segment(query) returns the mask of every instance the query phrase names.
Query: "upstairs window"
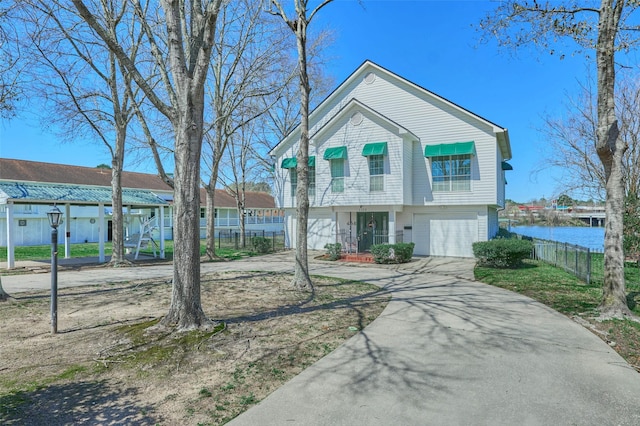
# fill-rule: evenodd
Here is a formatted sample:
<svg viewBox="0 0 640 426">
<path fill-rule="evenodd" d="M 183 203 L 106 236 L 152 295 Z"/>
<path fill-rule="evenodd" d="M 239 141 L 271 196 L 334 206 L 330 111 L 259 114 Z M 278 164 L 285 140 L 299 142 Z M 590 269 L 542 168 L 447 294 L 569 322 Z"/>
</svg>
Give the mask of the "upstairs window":
<svg viewBox="0 0 640 426">
<path fill-rule="evenodd" d="M 293 169 L 290 169 L 290 176 L 291 192 L 291 196 L 295 198 L 296 197 L 297 185 L 297 171 L 295 168 L 291 168 Z"/>
<path fill-rule="evenodd" d="M 291 196 L 295 197 L 296 192 L 297 188 L 297 158 L 284 158 L 281 164 L 281 168 L 285 169 L 289 169 L 290 180 L 291 188 Z M 309 156 L 308 160 L 309 172 L 309 196 L 314 198 L 315 194 L 315 156 Z"/>
<path fill-rule="evenodd" d="M 449 144 L 431 145 L 426 146 L 425 151 L 425 156 L 431 160 L 431 169 L 433 182 L 432 187 L 433 192 L 463 192 L 471 190 L 471 160 L 473 155 L 475 155 L 475 143 L 472 141 Z"/>
<path fill-rule="evenodd" d="M 471 173 L 471 155 L 455 155 L 457 156 L 439 157 L 433 157 L 431 160 L 432 164 L 433 192 L 455 192 L 470 191 Z"/>
<path fill-rule="evenodd" d="M 334 159 L 330 161 L 331 169 L 331 192 L 336 193 L 340 193 L 344 192 L 344 174 L 345 176 L 344 167 L 344 159 Z"/>
<path fill-rule="evenodd" d="M 384 158 L 387 154 L 387 142 L 380 142 L 378 143 L 372 143 L 366 144 L 363 148 L 362 155 L 368 158 L 370 181 L 369 188 L 370 192 L 375 192 L 384 191 Z"/>
<path fill-rule="evenodd" d="M 322 159 L 330 161 L 331 187 L 331 193 L 340 193 L 344 192 L 345 161 L 347 157 L 347 149 L 345 146 L 328 148 L 326 148 Z"/>
<path fill-rule="evenodd" d="M 372 155 L 368 157 L 369 165 L 370 184 L 369 187 L 370 192 L 384 191 L 384 155 Z"/>
<path fill-rule="evenodd" d="M 308 195 L 311 199 L 315 197 L 316 185 L 316 180 L 315 165 L 309 167 L 309 174 L 308 191 Z"/>
</svg>

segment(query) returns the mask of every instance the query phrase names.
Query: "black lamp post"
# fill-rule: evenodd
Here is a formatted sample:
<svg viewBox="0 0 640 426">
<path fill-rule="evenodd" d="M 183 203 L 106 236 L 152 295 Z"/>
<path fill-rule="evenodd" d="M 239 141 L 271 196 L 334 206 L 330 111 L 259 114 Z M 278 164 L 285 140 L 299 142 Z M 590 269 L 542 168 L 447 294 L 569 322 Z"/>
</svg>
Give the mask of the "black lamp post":
<svg viewBox="0 0 640 426">
<path fill-rule="evenodd" d="M 58 227 L 63 213 L 54 205 L 54 206 L 47 214 L 52 231 L 51 232 L 51 334 L 57 334 L 57 255 L 58 250 L 57 246 L 58 236 Z"/>
</svg>

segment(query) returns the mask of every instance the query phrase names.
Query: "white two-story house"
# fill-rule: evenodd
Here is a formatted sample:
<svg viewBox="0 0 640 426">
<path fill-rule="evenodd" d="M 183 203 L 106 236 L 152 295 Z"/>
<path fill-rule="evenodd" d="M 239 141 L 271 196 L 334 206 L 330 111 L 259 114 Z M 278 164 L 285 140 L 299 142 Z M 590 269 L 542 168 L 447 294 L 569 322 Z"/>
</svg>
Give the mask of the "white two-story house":
<svg viewBox="0 0 640 426">
<path fill-rule="evenodd" d="M 490 240 L 498 231 L 498 210 L 505 207 L 505 170 L 510 170 L 511 147 L 507 130 L 367 60 L 310 114 L 310 195 L 308 246 L 312 249 L 323 249 L 327 243 L 340 242 L 345 251 L 364 252 L 376 243 L 415 242 L 415 255 L 472 257 L 472 242 Z M 300 134 L 298 127 L 269 153 L 274 158 L 277 187 L 276 201 L 285 211 L 285 230 L 290 248 L 296 245 L 296 208 L 295 191 L 297 183 L 296 155 Z"/>
</svg>

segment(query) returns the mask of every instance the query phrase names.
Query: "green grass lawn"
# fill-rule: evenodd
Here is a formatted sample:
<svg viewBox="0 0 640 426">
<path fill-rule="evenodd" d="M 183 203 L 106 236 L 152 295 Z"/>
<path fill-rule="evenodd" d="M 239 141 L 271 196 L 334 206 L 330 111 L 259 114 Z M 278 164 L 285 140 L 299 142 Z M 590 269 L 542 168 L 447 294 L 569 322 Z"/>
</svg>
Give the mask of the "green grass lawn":
<svg viewBox="0 0 640 426">
<path fill-rule="evenodd" d="M 522 266 L 516 269 L 498 269 L 479 266 L 475 268 L 475 278 L 479 281 L 525 295 L 542 303 L 565 315 L 570 316 L 578 315 L 589 322 L 596 328 L 607 333 L 607 341 L 615 342 L 614 349 L 632 365 L 640 371 L 640 323 L 629 320 L 597 322 L 594 318 L 598 316 L 597 308 L 602 297 L 602 289 L 600 284 L 587 285 L 572 275 L 559 268 L 534 260 L 525 260 Z M 640 286 L 638 282 L 638 269 L 636 264 L 628 262 L 625 272 L 627 278 L 626 285 L 628 304 L 634 314 L 640 317 Z"/>
<path fill-rule="evenodd" d="M 19 246 L 15 247 L 15 261 L 51 259 L 51 245 L 39 245 L 37 246 Z M 216 246 L 216 254 L 222 258 L 233 260 L 244 257 L 258 255 L 253 250 L 250 243 L 247 241 L 247 247 L 236 249 L 231 245 Z M 97 257 L 99 254 L 98 243 L 80 243 L 71 245 L 71 258 L 92 257 Z M 168 260 L 173 258 L 173 241 L 169 240 L 165 242 L 165 256 Z M 0 260 L 7 260 L 7 247 L 0 247 Z M 105 255 L 110 256 L 112 252 L 112 246 L 111 242 L 105 242 Z M 201 240 L 200 249 L 200 255 L 206 254 L 206 244 L 204 240 Z M 139 250 L 141 254 L 153 255 L 153 251 L 149 248 Z M 64 245 L 59 244 L 58 248 L 59 252 L 59 257 L 64 251 Z M 277 244 L 275 248 L 281 248 L 282 244 Z"/>
</svg>

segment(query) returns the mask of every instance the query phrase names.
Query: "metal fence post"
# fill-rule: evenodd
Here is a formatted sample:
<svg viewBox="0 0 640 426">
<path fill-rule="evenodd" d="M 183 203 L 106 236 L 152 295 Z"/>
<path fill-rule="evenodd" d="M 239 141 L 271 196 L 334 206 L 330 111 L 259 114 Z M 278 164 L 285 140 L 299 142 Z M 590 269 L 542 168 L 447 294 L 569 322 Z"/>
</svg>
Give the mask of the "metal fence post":
<svg viewBox="0 0 640 426">
<path fill-rule="evenodd" d="M 590 285 L 591 275 L 591 255 L 590 248 L 587 248 L 586 257 L 587 257 L 586 264 L 587 269 L 586 276 L 586 281 L 587 285 Z"/>
</svg>

